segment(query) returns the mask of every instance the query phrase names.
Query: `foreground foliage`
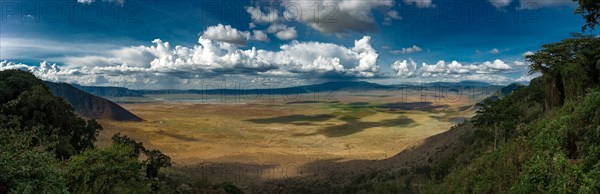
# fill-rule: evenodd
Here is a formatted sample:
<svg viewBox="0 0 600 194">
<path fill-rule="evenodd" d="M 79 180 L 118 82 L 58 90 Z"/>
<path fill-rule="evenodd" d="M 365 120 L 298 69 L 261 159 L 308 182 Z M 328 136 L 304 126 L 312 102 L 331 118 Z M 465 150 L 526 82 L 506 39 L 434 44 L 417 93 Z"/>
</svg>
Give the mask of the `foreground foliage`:
<svg viewBox="0 0 600 194">
<path fill-rule="evenodd" d="M 52 95 L 42 81 L 30 73 L 18 70 L 0 71 L 0 193 L 168 193 L 177 192 L 178 182 L 170 181 L 158 174 L 163 168 L 171 166 L 171 159 L 157 150 L 147 150 L 142 143 L 116 133 L 112 138 L 113 144 L 104 148 L 95 148 L 94 143 L 98 134 L 102 128 L 95 120 L 86 121 L 78 117 L 71 107 L 62 99 Z M 240 192 L 234 185 L 219 186 L 201 185 L 209 189 L 202 190 L 212 193 Z M 172 184 L 166 184 L 167 180 Z"/>
</svg>

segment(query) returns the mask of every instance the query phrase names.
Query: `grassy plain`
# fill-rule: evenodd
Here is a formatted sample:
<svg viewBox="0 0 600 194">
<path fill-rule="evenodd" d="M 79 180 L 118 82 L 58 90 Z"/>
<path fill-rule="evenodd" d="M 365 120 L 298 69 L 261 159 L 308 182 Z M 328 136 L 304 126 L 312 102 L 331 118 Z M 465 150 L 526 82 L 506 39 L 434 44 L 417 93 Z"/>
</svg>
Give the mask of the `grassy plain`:
<svg viewBox="0 0 600 194">
<path fill-rule="evenodd" d="M 160 150 L 171 157 L 175 163 L 175 167 L 195 167 L 202 176 L 217 178 L 243 184 L 247 181 L 287 178 L 307 175 L 315 172 L 304 168 L 307 164 L 327 160 L 343 161 L 358 160 L 379 160 L 388 158 L 408 148 L 418 145 L 426 138 L 445 131 L 458 122 L 474 115 L 474 102 L 480 100 L 465 95 L 452 97 L 435 95 L 410 94 L 386 91 L 371 91 L 367 92 L 339 92 L 333 94 L 313 94 L 292 100 L 281 97 L 240 98 L 235 96 L 212 96 L 189 94 L 150 95 L 138 103 L 126 103 L 121 106 L 146 120 L 142 122 L 124 122 L 100 121 L 105 129 L 99 137 L 99 145 L 107 145 L 113 134 L 118 132 L 144 142 L 145 146 Z M 336 168 L 327 166 L 322 169 Z"/>
</svg>

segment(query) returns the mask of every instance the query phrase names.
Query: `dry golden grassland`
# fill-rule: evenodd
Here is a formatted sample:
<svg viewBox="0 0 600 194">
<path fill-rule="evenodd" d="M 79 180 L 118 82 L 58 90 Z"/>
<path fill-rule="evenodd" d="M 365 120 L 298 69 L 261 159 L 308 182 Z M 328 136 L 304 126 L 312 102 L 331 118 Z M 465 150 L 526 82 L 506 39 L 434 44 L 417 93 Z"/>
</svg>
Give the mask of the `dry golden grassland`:
<svg viewBox="0 0 600 194">
<path fill-rule="evenodd" d="M 340 92 L 333 94 L 321 94 L 328 99 L 311 100 L 312 96 L 307 99 L 291 101 L 280 98 L 266 98 L 266 100 L 233 100 L 229 102 L 223 101 L 223 96 L 206 98 L 206 96 L 189 94 L 151 95 L 142 103 L 121 104 L 126 109 L 146 120 L 140 123 L 124 122 L 100 121 L 105 129 L 100 135 L 99 142 L 101 146 L 110 142 L 110 137 L 118 132 L 144 142 L 145 146 L 160 150 L 171 157 L 177 166 L 184 166 L 225 164 L 252 165 L 260 166 L 260 171 L 243 171 L 259 178 L 275 178 L 303 176 L 303 166 L 310 163 L 323 160 L 347 161 L 352 160 L 378 160 L 390 157 L 410 147 L 418 144 L 426 138 L 445 131 L 461 120 L 470 117 L 474 114 L 474 99 L 466 96 L 440 98 L 430 94 L 427 98 L 416 94 L 408 95 L 386 91 L 371 91 L 367 93 L 359 92 Z M 202 99 L 206 100 L 194 101 L 185 99 Z"/>
</svg>

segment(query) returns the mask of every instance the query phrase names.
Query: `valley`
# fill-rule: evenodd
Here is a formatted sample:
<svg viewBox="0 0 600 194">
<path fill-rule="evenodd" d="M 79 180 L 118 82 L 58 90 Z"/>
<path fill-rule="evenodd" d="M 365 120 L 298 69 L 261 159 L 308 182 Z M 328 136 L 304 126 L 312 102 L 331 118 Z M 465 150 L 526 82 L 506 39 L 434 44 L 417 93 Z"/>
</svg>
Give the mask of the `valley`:
<svg viewBox="0 0 600 194">
<path fill-rule="evenodd" d="M 439 91 L 431 89 L 418 92 L 397 90 L 341 91 L 334 93 L 321 93 L 316 96 L 328 96 L 315 101 L 316 94 L 305 95 L 293 101 L 289 101 L 283 98 L 265 98 L 261 100 L 240 100 L 234 96 L 187 94 L 164 94 L 148 95 L 144 98 L 128 99 L 129 103 L 120 104 L 126 109 L 145 120 L 141 122 L 121 122 L 105 120 L 98 120 L 104 128 L 99 137 L 99 145 L 109 145 L 111 136 L 116 133 L 121 133 L 143 142 L 145 146 L 162 151 L 173 159 L 175 167 L 192 167 L 198 171 L 198 176 L 210 177 L 216 181 L 231 181 L 238 185 L 245 185 L 266 180 L 311 176 L 319 173 L 354 170 L 336 166 L 336 162 L 359 160 L 381 160 L 392 157 L 402 151 L 418 145 L 426 138 L 446 131 L 452 126 L 474 115 L 476 102 L 487 96 L 482 93 L 475 98 L 468 95 L 440 96 Z M 307 165 L 321 161 L 336 161 L 311 170 Z"/>
</svg>

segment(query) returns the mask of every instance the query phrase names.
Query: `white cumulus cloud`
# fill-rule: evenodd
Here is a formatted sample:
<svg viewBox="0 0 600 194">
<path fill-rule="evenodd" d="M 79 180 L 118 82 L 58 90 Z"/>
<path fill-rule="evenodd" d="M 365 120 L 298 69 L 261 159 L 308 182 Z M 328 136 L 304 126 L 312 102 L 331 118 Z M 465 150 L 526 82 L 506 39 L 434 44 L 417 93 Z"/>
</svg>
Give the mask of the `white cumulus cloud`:
<svg viewBox="0 0 600 194">
<path fill-rule="evenodd" d="M 448 63 L 445 61 L 441 60 L 434 64 L 429 65 L 424 62 L 421 67 L 420 72 L 423 77 L 438 76 L 442 75 L 459 74 L 486 74 L 504 71 L 512 69 L 512 67 L 499 59 L 497 59 L 492 62 L 488 61 L 479 64 L 473 63 L 475 64 L 463 65 L 462 63 L 455 61 Z"/>
<path fill-rule="evenodd" d="M 295 27 L 287 27 L 289 26 L 282 24 L 276 23 L 271 25 L 267 28 L 267 32 L 275 34 L 276 37 L 281 40 L 292 40 L 297 38 L 298 36 Z"/>
<path fill-rule="evenodd" d="M 492 62 L 487 61 L 481 64 L 479 70 L 482 71 L 486 72 L 490 70 L 494 71 L 499 70 L 508 70 L 513 68 L 500 59 L 497 59 Z"/>
<path fill-rule="evenodd" d="M 394 62 L 391 66 L 392 70 L 393 70 L 396 72 L 396 76 L 403 77 L 412 77 L 415 75 L 417 68 L 417 64 L 411 59 L 407 60 L 400 61 L 400 60 Z"/>
<path fill-rule="evenodd" d="M 258 41 L 269 42 L 270 40 L 265 32 L 264 32 L 260 30 L 253 30 L 253 35 L 254 33 L 253 39 L 258 40 Z"/>
<path fill-rule="evenodd" d="M 284 30 L 277 32 L 275 35 L 278 39 L 283 40 L 292 40 L 297 38 L 298 37 L 297 32 L 294 27 L 291 27 Z"/>
<path fill-rule="evenodd" d="M 69 70 L 62 70 L 56 63 L 50 64 L 49 62 L 45 61 L 40 62 L 38 66 L 32 66 L 20 63 L 16 63 L 4 60 L 5 61 L 0 61 L 0 71 L 12 69 L 17 69 L 31 72 L 38 77 L 44 80 L 55 81 L 68 80 L 72 80 L 74 75 L 77 75 L 78 71 L 73 69 Z"/>
<path fill-rule="evenodd" d="M 522 56 L 526 57 L 527 56 L 532 55 L 535 53 L 531 51 L 528 51 L 522 54 L 524 55 Z"/>
<path fill-rule="evenodd" d="M 513 64 L 517 66 L 522 66 L 527 65 L 525 62 L 519 61 L 514 61 Z"/>
<path fill-rule="evenodd" d="M 219 24 L 215 26 L 210 26 L 203 32 L 203 36 L 207 39 L 224 42 L 243 45 L 246 45 L 251 36 L 250 32 L 244 31 L 240 31 L 234 28 L 229 25 L 225 25 Z"/>
<path fill-rule="evenodd" d="M 413 47 L 403 48 L 400 50 L 391 50 L 390 53 L 397 54 L 401 53 L 402 54 L 409 54 L 424 51 L 421 48 L 416 45 L 411 46 Z"/>
<path fill-rule="evenodd" d="M 58 66 L 44 62 L 38 66 L 20 64 L 4 61 L 0 63 L 0 70 L 9 69 L 21 69 L 31 71 L 39 77 L 47 80 L 92 85 L 107 83 L 123 82 L 139 84 L 169 84 L 196 83 L 204 79 L 226 76 L 248 76 L 286 77 L 295 79 L 344 78 L 368 78 L 380 76 L 380 71 L 377 61 L 379 56 L 376 50 L 372 47 L 371 38 L 367 36 L 355 41 L 354 45 L 350 47 L 331 43 L 293 41 L 288 44 L 282 44 L 278 50 L 246 49 L 240 49 L 236 44 L 212 40 L 201 36 L 198 40 L 198 44 L 192 47 L 174 46 L 167 42 L 157 39 L 153 41 L 151 46 L 134 46 L 111 50 L 100 55 L 73 56 L 61 59 L 65 65 Z"/>
</svg>

